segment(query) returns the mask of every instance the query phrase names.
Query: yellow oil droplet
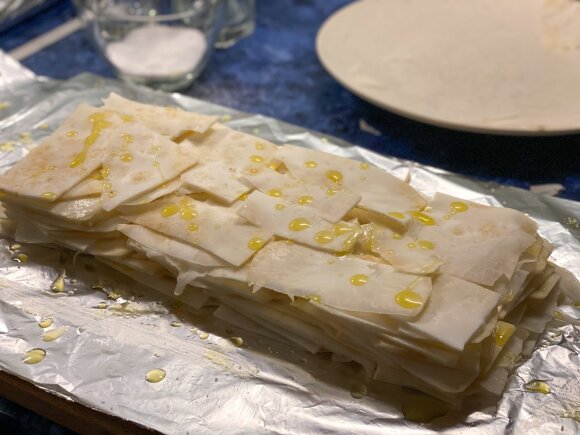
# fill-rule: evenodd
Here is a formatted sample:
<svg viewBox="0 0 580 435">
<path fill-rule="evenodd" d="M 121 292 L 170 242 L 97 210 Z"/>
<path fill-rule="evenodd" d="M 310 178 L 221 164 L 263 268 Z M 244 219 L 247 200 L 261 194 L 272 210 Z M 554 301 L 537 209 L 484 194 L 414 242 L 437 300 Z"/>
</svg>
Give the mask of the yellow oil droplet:
<svg viewBox="0 0 580 435">
<path fill-rule="evenodd" d="M 162 369 L 158 368 L 149 371 L 145 376 L 146 381 L 152 383 L 157 383 L 162 381 L 166 376 L 166 371 Z"/>
<path fill-rule="evenodd" d="M 249 193 L 247 192 L 243 194 L 237 199 L 241 201 L 246 201 L 249 195 Z"/>
<path fill-rule="evenodd" d="M 130 115 L 126 114 L 119 114 L 119 115 L 121 119 L 124 123 L 131 122 L 134 120 L 134 117 Z"/>
<path fill-rule="evenodd" d="M 369 164 L 364 162 L 360 164 L 360 169 L 365 170 L 369 168 Z"/>
<path fill-rule="evenodd" d="M 247 171 L 252 175 L 258 174 L 259 170 L 258 168 L 251 168 Z"/>
<path fill-rule="evenodd" d="M 305 167 L 310 168 L 316 168 L 318 166 L 317 162 L 313 161 L 306 161 L 304 164 Z"/>
<path fill-rule="evenodd" d="M 85 138 L 82 150 L 80 152 L 69 164 L 70 167 L 75 167 L 81 165 L 86 159 L 87 154 L 90 148 L 98 139 L 101 134 L 102 130 L 111 126 L 112 124 L 106 120 L 106 113 L 96 113 L 88 117 L 92 124 L 92 129 L 90 134 Z"/>
<path fill-rule="evenodd" d="M 121 136 L 121 137 L 125 143 L 129 144 L 134 142 L 134 137 L 131 135 L 126 133 L 122 133 Z"/>
<path fill-rule="evenodd" d="M 64 276 L 63 275 L 59 275 L 52 283 L 50 287 L 50 290 L 55 293 L 59 293 L 63 291 L 65 286 Z"/>
<path fill-rule="evenodd" d="M 45 342 L 51 342 L 56 340 L 63 336 L 66 332 L 67 330 L 67 326 L 63 326 L 46 332 L 42 335 L 41 339 Z"/>
<path fill-rule="evenodd" d="M 255 148 L 258 150 L 262 150 L 264 149 L 264 145 L 262 143 L 258 142 L 255 144 Z"/>
<path fill-rule="evenodd" d="M 46 200 L 51 201 L 55 200 L 57 196 L 55 193 L 51 192 L 45 192 L 41 194 L 41 197 Z"/>
<path fill-rule="evenodd" d="M 280 197 L 282 196 L 282 192 L 278 189 L 271 189 L 267 191 L 267 195 L 271 196 L 272 197 Z"/>
<path fill-rule="evenodd" d="M 365 397 L 367 395 L 368 391 L 366 385 L 362 384 L 353 384 L 351 387 L 350 392 L 351 396 L 355 399 L 361 399 Z"/>
<path fill-rule="evenodd" d="M 406 289 L 396 294 L 395 299 L 397 304 L 404 308 L 409 309 L 413 309 L 419 307 L 423 305 L 423 301 L 422 297 L 411 289 Z"/>
<path fill-rule="evenodd" d="M 160 168 L 160 163 L 158 161 L 154 161 L 153 164 L 154 167 L 156 168 Z"/>
<path fill-rule="evenodd" d="M 272 161 L 266 164 L 266 167 L 270 169 L 277 170 L 280 165 L 280 163 Z"/>
<path fill-rule="evenodd" d="M 392 232 L 392 238 L 398 240 L 402 238 L 402 235 L 398 233 L 394 232 L 393 234 Z"/>
<path fill-rule="evenodd" d="M 540 380 L 534 380 L 529 382 L 525 385 L 525 386 L 527 390 L 531 392 L 545 394 L 549 394 L 551 390 L 549 385 L 545 382 Z"/>
<path fill-rule="evenodd" d="M 107 298 L 112 300 L 116 300 L 122 297 L 123 296 L 122 291 L 117 291 L 113 290 L 107 293 Z"/>
<path fill-rule="evenodd" d="M 99 302 L 96 307 L 96 308 L 101 309 L 106 309 L 108 305 L 107 304 L 106 302 Z"/>
<path fill-rule="evenodd" d="M 104 167 L 100 169 L 99 174 L 102 179 L 106 179 L 110 174 L 111 168 L 109 167 Z"/>
<path fill-rule="evenodd" d="M 321 297 L 318 295 L 309 295 L 304 298 L 308 301 L 311 301 L 315 303 L 320 303 L 321 301 Z"/>
<path fill-rule="evenodd" d="M 276 204 L 274 208 L 279 211 L 282 210 L 286 208 L 284 204 L 278 203 L 280 204 Z"/>
<path fill-rule="evenodd" d="M 15 251 L 21 248 L 22 246 L 21 244 L 15 243 L 13 244 L 8 248 L 12 251 Z"/>
<path fill-rule="evenodd" d="M 133 160 L 133 156 L 131 154 L 127 153 L 120 155 L 120 160 L 124 162 L 131 162 Z"/>
<path fill-rule="evenodd" d="M 316 233 L 315 237 L 315 241 L 319 244 L 327 244 L 331 242 L 335 239 L 335 235 L 334 232 L 330 231 L 323 230 Z"/>
<path fill-rule="evenodd" d="M 328 188 L 330 189 L 327 189 L 326 194 L 328 196 L 334 196 L 337 192 L 337 190 L 332 189 Z"/>
<path fill-rule="evenodd" d="M 456 213 L 465 212 L 468 210 L 468 206 L 466 203 L 459 201 L 455 201 L 451 203 L 450 206 L 451 211 Z"/>
<path fill-rule="evenodd" d="M 495 329 L 494 335 L 497 346 L 502 347 L 507 343 L 515 331 L 516 327 L 508 322 L 499 321 Z"/>
<path fill-rule="evenodd" d="M 46 351 L 43 349 L 38 348 L 34 348 L 26 352 L 23 357 L 22 362 L 26 364 L 31 364 L 29 365 L 40 363 L 46 356 Z"/>
<path fill-rule="evenodd" d="M 555 311 L 552 313 L 552 317 L 558 320 L 563 320 L 565 319 L 563 314 L 559 311 Z"/>
<path fill-rule="evenodd" d="M 435 244 L 433 242 L 426 240 L 418 240 L 417 243 L 421 249 L 426 250 L 432 250 L 435 248 Z"/>
<path fill-rule="evenodd" d="M 188 231 L 193 232 L 195 232 L 199 230 L 199 225 L 197 224 L 189 224 L 188 227 Z"/>
<path fill-rule="evenodd" d="M 249 250 L 250 249 L 256 251 L 260 250 L 265 244 L 266 243 L 264 239 L 257 237 L 253 237 L 248 243 Z"/>
<path fill-rule="evenodd" d="M 338 223 L 333 225 L 333 231 L 335 235 L 335 236 L 339 236 L 350 233 L 354 231 L 353 227 L 348 224 L 344 223 Z"/>
<path fill-rule="evenodd" d="M 251 155 L 249 158 L 251 162 L 258 163 L 260 163 L 264 161 L 264 158 L 262 156 L 256 155 Z"/>
<path fill-rule="evenodd" d="M 427 226 L 431 226 L 436 224 L 436 223 L 435 219 L 430 216 L 426 215 L 425 213 L 419 212 L 410 212 L 409 214 L 417 221 L 422 224 Z"/>
<path fill-rule="evenodd" d="M 304 205 L 311 204 L 313 201 L 313 197 L 309 195 L 304 195 L 306 196 L 301 196 L 298 200 L 298 204 L 300 205 Z"/>
<path fill-rule="evenodd" d="M 38 324 L 40 328 L 47 328 L 51 326 L 53 322 L 53 319 L 51 318 L 43 318 L 45 319 L 41 319 Z"/>
<path fill-rule="evenodd" d="M 70 130 L 66 132 L 66 136 L 69 137 L 76 137 L 78 135 L 78 131 L 72 130 Z"/>
<path fill-rule="evenodd" d="M 194 208 L 191 202 L 187 202 L 183 201 L 181 205 L 180 210 L 180 215 L 181 219 L 186 220 L 190 220 L 196 217 L 197 213 Z"/>
<path fill-rule="evenodd" d="M 241 347 L 243 344 L 244 343 L 242 338 L 240 337 L 230 337 L 230 340 L 234 346 L 239 347 Z"/>
<path fill-rule="evenodd" d="M 367 275 L 363 274 L 354 274 L 350 279 L 351 284 L 355 286 L 362 286 L 368 283 L 369 278 Z"/>
<path fill-rule="evenodd" d="M 15 261 L 19 263 L 24 263 L 28 262 L 29 259 L 28 255 L 27 255 L 23 253 L 19 253 L 14 256 L 11 258 Z"/>
<path fill-rule="evenodd" d="M 181 219 L 186 220 L 190 220 L 197 216 L 197 212 L 193 211 L 195 210 L 188 209 L 184 209 L 182 208 L 180 212 L 180 215 Z"/>
<path fill-rule="evenodd" d="M 173 321 L 169 324 L 173 327 L 177 328 L 182 326 L 183 325 L 179 322 L 177 321 Z"/>
<path fill-rule="evenodd" d="M 388 212 L 388 215 L 396 219 L 402 220 L 406 217 L 405 216 L 403 213 L 399 212 Z"/>
<path fill-rule="evenodd" d="M 111 198 L 113 198 L 117 196 L 117 193 L 115 191 L 111 191 L 108 193 L 108 197 Z"/>
<path fill-rule="evenodd" d="M 288 228 L 292 231 L 303 231 L 309 228 L 311 228 L 311 225 L 309 221 L 305 218 L 297 218 L 292 220 L 289 224 Z"/>
<path fill-rule="evenodd" d="M 416 244 L 411 242 L 412 243 L 408 243 L 407 246 L 410 249 L 415 249 L 417 245 Z"/>
<path fill-rule="evenodd" d="M 164 217 L 169 217 L 179 212 L 181 210 L 180 209 L 177 205 L 173 204 L 170 204 L 162 209 L 161 211 L 161 215 Z"/>
<path fill-rule="evenodd" d="M 334 170 L 330 170 L 326 172 L 326 176 L 332 183 L 339 184 L 343 181 L 343 176 L 341 172 Z"/>
<path fill-rule="evenodd" d="M 206 332 L 201 330 L 198 330 L 197 333 L 198 337 L 203 340 L 207 339 L 209 336 L 210 335 Z"/>
</svg>

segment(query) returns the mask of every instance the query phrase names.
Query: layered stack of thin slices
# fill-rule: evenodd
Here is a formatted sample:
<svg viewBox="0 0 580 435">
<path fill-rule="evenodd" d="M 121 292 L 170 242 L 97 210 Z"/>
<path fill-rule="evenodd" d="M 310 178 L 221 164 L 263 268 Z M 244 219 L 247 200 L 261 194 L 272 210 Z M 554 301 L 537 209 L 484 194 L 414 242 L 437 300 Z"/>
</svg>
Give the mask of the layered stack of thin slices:
<svg viewBox="0 0 580 435">
<path fill-rule="evenodd" d="M 77 108 L 52 135 L 0 178 L 6 217 L 15 224 L 15 240 L 28 243 L 52 244 L 93 255 L 106 264 L 159 291 L 178 294 L 192 306 L 217 305 L 216 316 L 316 352 L 331 352 L 335 360 L 359 362 L 375 379 L 416 388 L 452 402 L 480 388 L 500 395 L 513 364 L 530 352 L 557 302 L 559 273 L 547 261 L 552 247 L 537 234 L 537 224 L 521 213 L 510 209 L 489 207 L 440 194 L 428 201 L 403 181 L 372 165 L 301 147 L 277 145 L 216 123 L 216 118 L 169 107 L 156 107 L 133 102 L 113 94 L 98 108 L 83 105 Z"/>
</svg>

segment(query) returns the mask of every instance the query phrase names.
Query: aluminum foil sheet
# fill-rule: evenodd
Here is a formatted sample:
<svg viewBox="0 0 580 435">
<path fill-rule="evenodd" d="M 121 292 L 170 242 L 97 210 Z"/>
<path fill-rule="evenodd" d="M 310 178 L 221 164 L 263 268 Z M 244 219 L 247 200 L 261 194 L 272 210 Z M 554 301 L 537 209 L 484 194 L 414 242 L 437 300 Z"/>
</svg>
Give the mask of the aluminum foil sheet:
<svg viewBox="0 0 580 435">
<path fill-rule="evenodd" d="M 324 355 L 314 355 L 258 334 L 259 328 L 239 329 L 202 311 L 188 311 L 175 302 L 100 265 L 94 259 L 37 246 L 15 246 L 11 240 L 2 240 L 0 247 L 0 369 L 27 380 L 44 389 L 90 407 L 166 433 L 355 433 L 359 434 L 482 433 L 519 433 L 536 434 L 580 432 L 580 310 L 572 305 L 559 307 L 560 316 L 549 324 L 531 358 L 520 365 L 512 375 L 502 398 L 488 403 L 473 398 L 460 410 L 450 410 L 428 424 L 416 423 L 403 418 L 402 407 L 413 406 L 414 394 L 399 387 L 368 381 L 362 369 L 354 364 L 334 362 Z M 473 180 L 434 168 L 388 157 L 266 117 L 242 113 L 177 94 L 163 94 L 86 74 L 63 82 L 36 78 L 0 53 L 0 165 L 4 171 L 40 139 L 49 134 L 74 107 L 83 101 L 95 105 L 112 91 L 137 100 L 163 105 L 180 105 L 186 109 L 221 116 L 231 127 L 255 134 L 277 143 L 293 143 L 364 160 L 409 178 L 419 191 L 429 194 L 438 191 L 481 202 L 511 207 L 527 213 L 540 224 L 541 234 L 556 246 L 551 259 L 580 278 L 580 204 L 512 188 Z M 39 320 L 53 318 L 52 329 L 63 335 L 56 341 L 43 341 Z M 47 353 L 41 364 L 29 365 L 22 362 L 24 352 L 39 347 Z M 524 384 L 537 378 L 550 384 L 551 394 L 528 393 Z M 161 367 L 167 375 L 162 382 L 151 383 L 144 380 L 147 373 Z M 49 290 L 51 283 L 65 272 L 63 292 L 55 294 Z M 27 254 L 29 261 L 19 264 L 12 259 L 18 253 Z M 366 395 L 361 394 L 361 384 L 367 387 Z M 121 298 L 110 299 L 112 290 Z"/>
</svg>

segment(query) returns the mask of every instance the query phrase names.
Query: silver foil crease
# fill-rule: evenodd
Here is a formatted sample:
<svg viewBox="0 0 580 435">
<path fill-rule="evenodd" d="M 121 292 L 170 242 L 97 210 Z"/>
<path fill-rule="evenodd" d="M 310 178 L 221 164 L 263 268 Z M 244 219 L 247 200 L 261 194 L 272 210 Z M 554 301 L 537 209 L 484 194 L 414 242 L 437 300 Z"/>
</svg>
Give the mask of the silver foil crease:
<svg viewBox="0 0 580 435">
<path fill-rule="evenodd" d="M 453 410 L 425 425 L 404 419 L 401 409 L 414 395 L 402 388 L 367 380 L 360 366 L 332 361 L 324 355 L 314 355 L 258 334 L 260 325 L 248 325 L 252 332 L 234 327 L 202 310 L 195 313 L 99 264 L 93 259 L 38 246 L 15 247 L 10 240 L 2 240 L 0 247 L 0 368 L 51 392 L 96 409 L 166 433 L 355 433 L 360 434 L 479 433 L 578 433 L 580 429 L 580 308 L 569 305 L 558 308 L 562 314 L 548 325 L 532 356 L 515 369 L 501 398 L 491 403 L 471 401 L 461 410 Z M 427 195 L 440 191 L 463 198 L 515 208 L 532 216 L 540 225 L 540 233 L 556 246 L 551 260 L 580 278 L 580 203 L 539 195 L 515 188 L 481 182 L 427 166 L 383 156 L 335 139 L 263 116 L 246 114 L 178 94 L 164 94 L 85 74 L 63 82 L 37 78 L 0 51 L 0 111 L 0 166 L 3 171 L 26 154 L 27 150 L 56 127 L 75 106 L 82 102 L 97 104 L 112 91 L 130 98 L 160 105 L 179 105 L 188 110 L 220 115 L 227 125 L 279 143 L 292 143 L 361 159 L 410 178 L 412 185 Z M 52 342 L 43 342 L 39 319 L 53 318 L 53 328 L 64 327 L 64 336 Z M 28 365 L 22 362 L 23 353 L 32 348 L 46 349 L 46 357 L 40 364 Z M 525 383 L 539 379 L 548 382 L 552 391 L 546 395 L 526 391 Z M 149 383 L 144 379 L 147 371 L 163 367 L 167 377 L 160 383 Z M 55 294 L 49 290 L 52 282 L 65 269 L 65 290 Z M 367 395 L 357 399 L 351 395 L 352 386 L 367 385 Z M 12 259 L 17 252 L 25 253 L 31 260 L 20 264 Z M 243 347 L 232 344 L 231 336 L 243 337 Z M 114 300 L 107 296 L 113 290 L 122 297 Z"/>
</svg>

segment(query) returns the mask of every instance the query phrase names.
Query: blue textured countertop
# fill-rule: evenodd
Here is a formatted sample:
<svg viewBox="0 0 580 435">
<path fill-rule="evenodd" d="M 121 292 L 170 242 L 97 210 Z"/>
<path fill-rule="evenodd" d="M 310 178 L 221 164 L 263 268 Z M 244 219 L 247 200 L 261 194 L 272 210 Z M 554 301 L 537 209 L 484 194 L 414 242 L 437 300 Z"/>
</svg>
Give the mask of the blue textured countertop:
<svg viewBox="0 0 580 435">
<path fill-rule="evenodd" d="M 566 187 L 560 196 L 580 201 L 580 135 L 553 137 L 511 137 L 464 133 L 431 126 L 406 119 L 370 105 L 343 88 L 323 70 L 315 52 L 315 38 L 320 25 L 335 11 L 351 1 L 345 0 L 257 0 L 257 26 L 254 34 L 228 50 L 217 50 L 199 79 L 182 93 L 242 110 L 264 114 L 331 135 L 382 153 L 413 160 L 479 178 L 526 188 L 533 184 L 560 183 Z M 79 31 L 24 60 L 24 64 L 37 74 L 62 79 L 87 71 L 112 77 L 112 70 L 99 55 L 84 31 Z M 44 12 L 0 34 L 0 48 L 8 51 L 66 21 L 75 15 L 69 0 L 63 0 Z M 0 400 L 0 432 L 5 428 L 23 433 L 63 433 L 57 426 L 47 426 L 43 420 L 8 402 Z M 362 119 L 380 131 L 380 137 L 361 130 L 358 122 Z"/>
</svg>

